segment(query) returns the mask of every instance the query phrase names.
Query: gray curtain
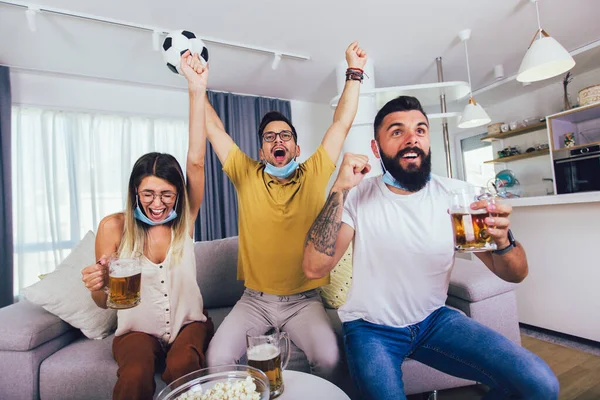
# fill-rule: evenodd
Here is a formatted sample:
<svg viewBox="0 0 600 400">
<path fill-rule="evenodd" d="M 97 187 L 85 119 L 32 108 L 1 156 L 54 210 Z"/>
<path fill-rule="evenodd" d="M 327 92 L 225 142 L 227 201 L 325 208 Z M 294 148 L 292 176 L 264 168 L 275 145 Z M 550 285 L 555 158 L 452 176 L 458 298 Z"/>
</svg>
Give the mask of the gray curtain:
<svg viewBox="0 0 600 400">
<path fill-rule="evenodd" d="M 238 235 L 238 219 L 237 198 L 235 189 L 222 169 L 222 165 L 209 144 L 207 148 L 205 163 L 206 182 L 204 199 L 196 222 L 195 239 L 199 241 L 211 240 L 234 236 Z M 227 93 L 208 92 L 209 100 L 224 124 L 226 130 L 240 149 L 253 158 L 258 160 L 259 142 L 257 132 L 260 121 L 266 112 L 275 110 L 280 112 L 291 120 L 291 106 L 289 101 L 258 97 L 234 95 Z"/>
<path fill-rule="evenodd" d="M 12 214 L 11 187 L 12 183 L 11 172 L 11 90 L 10 83 L 9 68 L 0 66 L 0 143 L 1 147 L 0 172 L 0 308 L 13 303 L 13 247 Z"/>
</svg>

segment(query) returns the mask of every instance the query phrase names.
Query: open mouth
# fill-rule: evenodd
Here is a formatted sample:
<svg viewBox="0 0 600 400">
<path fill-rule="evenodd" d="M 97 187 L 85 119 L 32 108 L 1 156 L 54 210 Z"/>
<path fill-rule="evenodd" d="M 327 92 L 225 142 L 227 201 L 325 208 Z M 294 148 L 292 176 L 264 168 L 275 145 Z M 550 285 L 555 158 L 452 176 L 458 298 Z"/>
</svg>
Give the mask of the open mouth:
<svg viewBox="0 0 600 400">
<path fill-rule="evenodd" d="M 419 158 L 420 156 L 418 153 L 414 152 L 408 152 L 401 157 L 401 158 L 407 160 L 415 160 Z"/>
<path fill-rule="evenodd" d="M 285 149 L 281 148 L 278 148 L 274 150 L 273 154 L 276 162 L 283 162 L 285 159 L 286 153 Z"/>
<path fill-rule="evenodd" d="M 158 209 L 149 208 L 149 214 L 148 216 L 153 220 L 162 220 L 164 217 L 164 213 L 165 215 L 166 208 L 162 208 Z"/>
</svg>

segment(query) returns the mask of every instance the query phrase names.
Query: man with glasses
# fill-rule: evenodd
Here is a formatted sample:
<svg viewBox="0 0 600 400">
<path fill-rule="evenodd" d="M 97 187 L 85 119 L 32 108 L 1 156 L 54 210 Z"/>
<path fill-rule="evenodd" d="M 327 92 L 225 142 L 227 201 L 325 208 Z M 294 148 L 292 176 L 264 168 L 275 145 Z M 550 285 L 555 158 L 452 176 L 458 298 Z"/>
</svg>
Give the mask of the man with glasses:
<svg viewBox="0 0 600 400">
<path fill-rule="evenodd" d="M 304 237 L 324 204 L 327 185 L 357 111 L 360 86 L 367 55 L 354 41 L 345 52 L 348 66 L 346 83 L 332 123 L 315 153 L 301 164 L 296 161 L 300 153 L 296 130 L 289 120 L 279 112 L 269 112 L 262 118 L 258 131 L 261 147 L 259 151 L 261 162 L 252 159 L 243 153 L 224 130 L 223 125 L 212 107 L 207 106 L 207 129 L 208 137 L 227 174 L 237 189 L 239 214 L 239 235 L 238 278 L 245 281 L 245 293 L 222 323 L 210 344 L 207 355 L 208 366 L 237 363 L 244 353 L 246 332 L 252 328 L 265 332 L 273 328 L 288 332 L 290 338 L 307 356 L 313 373 L 330 380 L 335 380 L 340 354 L 335 334 L 316 288 L 329 283 L 329 276 L 316 280 L 307 280 L 302 269 Z"/>
</svg>

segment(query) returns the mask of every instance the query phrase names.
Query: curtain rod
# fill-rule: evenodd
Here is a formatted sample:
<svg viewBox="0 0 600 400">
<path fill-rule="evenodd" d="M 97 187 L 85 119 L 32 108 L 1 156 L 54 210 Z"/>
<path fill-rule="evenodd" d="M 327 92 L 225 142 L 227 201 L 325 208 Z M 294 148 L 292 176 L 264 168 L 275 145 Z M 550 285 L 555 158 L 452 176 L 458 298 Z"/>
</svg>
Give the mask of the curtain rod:
<svg viewBox="0 0 600 400">
<path fill-rule="evenodd" d="M 104 23 L 112 25 L 135 29 L 165 35 L 172 31 L 169 29 L 119 20 L 115 19 L 102 17 L 90 14 L 75 12 L 70 11 L 47 6 L 39 6 L 25 2 L 16 0 L 7 1 L 0 0 L 0 4 L 19 7 L 36 12 L 48 13 L 63 16 Z M 234 48 L 237 48 L 270 54 L 276 57 L 282 57 L 299 60 L 310 60 L 310 56 L 286 52 L 258 46 L 248 45 L 241 43 L 211 37 L 201 36 L 202 41 Z"/>
</svg>

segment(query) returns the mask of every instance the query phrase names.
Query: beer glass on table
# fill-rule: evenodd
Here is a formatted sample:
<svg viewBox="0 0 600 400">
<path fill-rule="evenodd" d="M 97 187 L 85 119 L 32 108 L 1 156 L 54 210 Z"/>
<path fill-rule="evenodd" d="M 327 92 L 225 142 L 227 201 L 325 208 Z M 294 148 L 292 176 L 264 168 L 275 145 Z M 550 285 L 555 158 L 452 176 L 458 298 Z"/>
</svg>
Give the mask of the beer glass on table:
<svg viewBox="0 0 600 400">
<path fill-rule="evenodd" d="M 451 216 L 454 235 L 455 251 L 460 252 L 479 252 L 496 250 L 497 246 L 493 241 L 488 231 L 488 226 L 484 220 L 491 215 L 486 208 L 475 210 L 471 209 L 471 204 L 481 200 L 485 200 L 489 203 L 496 203 L 495 196 L 489 192 L 485 188 L 473 186 L 460 189 L 451 192 L 451 203 L 449 211 Z"/>
<path fill-rule="evenodd" d="M 276 328 L 272 328 L 265 334 L 259 333 L 255 328 L 251 328 L 246 335 L 248 365 L 264 372 L 270 380 L 270 399 L 274 399 L 283 393 L 284 389 L 283 376 L 283 370 L 286 368 L 290 358 L 290 339 L 286 332 L 281 332 Z M 282 340 L 284 343 L 283 347 L 281 344 Z"/>
<path fill-rule="evenodd" d="M 107 292 L 108 294 L 107 307 L 115 309 L 128 309 L 137 306 L 141 300 L 140 291 L 141 293 L 141 272 L 140 255 L 136 254 L 129 258 L 119 258 L 114 256 L 109 259 L 108 270 L 109 271 Z"/>
</svg>

